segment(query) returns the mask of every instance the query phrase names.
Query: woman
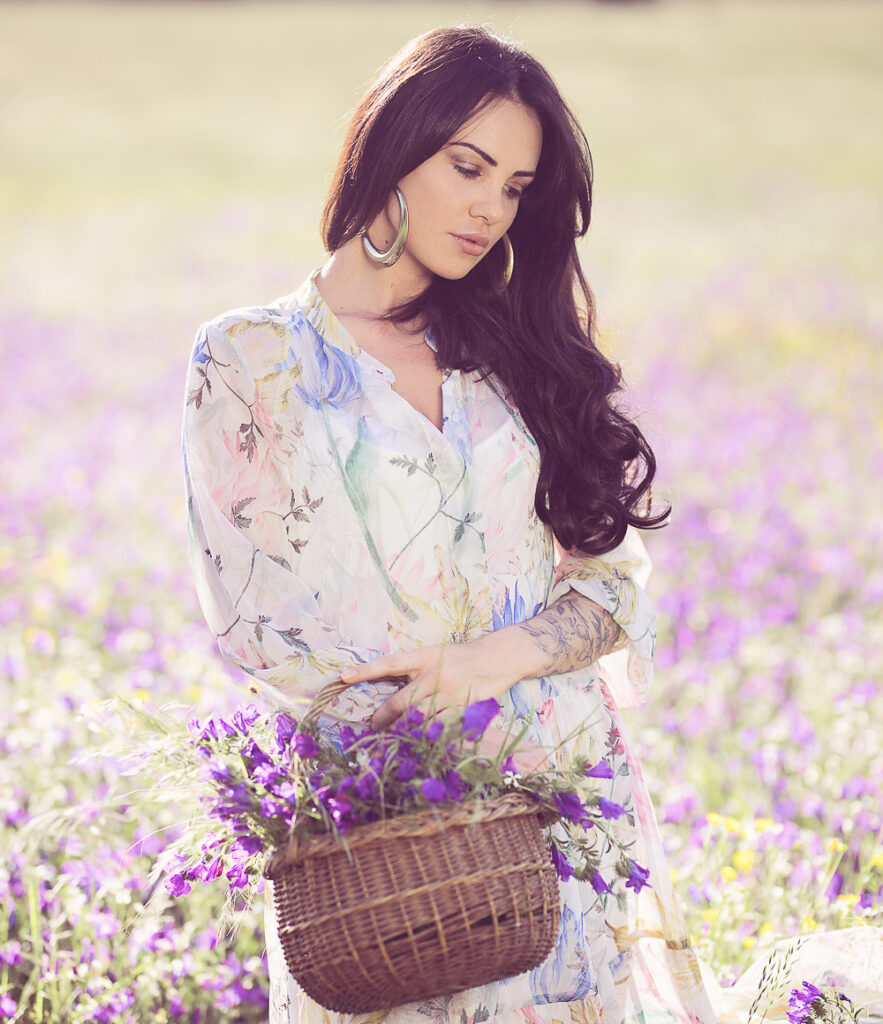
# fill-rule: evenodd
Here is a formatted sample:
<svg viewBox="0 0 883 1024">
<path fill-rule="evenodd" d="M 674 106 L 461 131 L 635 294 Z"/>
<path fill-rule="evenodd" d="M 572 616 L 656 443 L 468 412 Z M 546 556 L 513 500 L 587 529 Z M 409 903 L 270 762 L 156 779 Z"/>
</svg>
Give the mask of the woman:
<svg viewBox="0 0 883 1024">
<path fill-rule="evenodd" d="M 336 696 L 328 713 L 385 729 L 411 704 L 454 706 L 494 696 L 506 723 L 528 724 L 536 756 L 605 758 L 613 769 L 608 795 L 627 808 L 619 827 L 650 875 L 650 886 L 600 893 L 573 878 L 561 883 L 564 915 L 556 949 L 539 969 L 501 983 L 377 1015 L 377 1020 L 485 1021 L 714 1021 L 670 886 L 644 783 L 622 737 L 618 705 L 641 703 L 648 687 L 654 638 L 652 613 L 640 585 L 647 565 L 635 528 L 662 524 L 646 507 L 655 461 L 643 435 L 613 405 L 620 375 L 595 346 L 592 298 L 578 265 L 575 241 L 588 229 L 591 200 L 591 162 L 585 139 L 545 69 L 520 48 L 481 29 L 436 30 L 413 41 L 383 69 L 355 112 L 334 177 L 322 224 L 330 259 L 299 290 L 264 307 L 235 310 L 202 327 L 192 360 L 184 436 L 194 561 L 202 605 L 224 655 L 248 672 L 257 688 L 278 704 L 302 705 L 335 679 L 354 685 Z M 270 911 L 271 1020 L 317 1023 L 334 1017 L 302 994 L 285 972 Z M 578 722 L 583 732 L 559 747 Z"/>
</svg>

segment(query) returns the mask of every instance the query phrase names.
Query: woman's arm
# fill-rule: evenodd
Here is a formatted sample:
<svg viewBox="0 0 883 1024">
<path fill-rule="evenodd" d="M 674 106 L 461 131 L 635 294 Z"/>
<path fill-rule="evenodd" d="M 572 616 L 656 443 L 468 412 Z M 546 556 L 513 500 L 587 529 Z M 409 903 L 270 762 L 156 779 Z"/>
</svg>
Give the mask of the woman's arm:
<svg viewBox="0 0 883 1024">
<path fill-rule="evenodd" d="M 622 632 L 610 614 L 593 601 L 573 591 L 568 591 L 546 609 L 525 622 L 502 628 L 469 642 L 423 648 L 382 657 L 365 665 L 343 672 L 341 677 L 346 683 L 395 677 L 409 681 L 377 709 L 370 724 L 376 729 L 386 729 L 411 705 L 434 697 L 437 710 L 493 697 L 498 699 L 513 685 L 522 679 L 573 671 L 591 664 L 617 646 Z"/>
</svg>

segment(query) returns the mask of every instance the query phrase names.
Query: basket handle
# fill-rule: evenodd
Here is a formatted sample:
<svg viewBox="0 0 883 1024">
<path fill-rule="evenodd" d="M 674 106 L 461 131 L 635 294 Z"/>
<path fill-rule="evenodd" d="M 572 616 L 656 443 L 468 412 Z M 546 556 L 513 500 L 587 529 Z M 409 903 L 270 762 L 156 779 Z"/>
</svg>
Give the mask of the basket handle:
<svg viewBox="0 0 883 1024">
<path fill-rule="evenodd" d="M 315 721 L 325 708 L 339 695 L 352 686 L 358 685 L 358 681 L 354 682 L 346 682 L 341 679 L 336 679 L 328 683 L 312 698 L 303 717 L 303 721 Z M 405 685 L 407 678 L 406 676 L 384 678 L 382 681 L 401 681 L 401 685 Z"/>
<path fill-rule="evenodd" d="M 341 678 L 325 684 L 322 688 L 312 699 L 303 717 L 303 721 L 312 722 L 316 720 L 324 709 L 330 704 L 333 699 L 355 684 L 344 682 Z"/>
</svg>

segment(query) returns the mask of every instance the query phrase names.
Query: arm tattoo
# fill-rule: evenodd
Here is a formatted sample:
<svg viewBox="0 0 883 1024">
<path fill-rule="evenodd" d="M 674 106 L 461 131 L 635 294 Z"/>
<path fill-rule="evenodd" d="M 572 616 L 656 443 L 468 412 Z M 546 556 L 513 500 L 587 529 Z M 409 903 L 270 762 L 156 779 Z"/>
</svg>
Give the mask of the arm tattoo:
<svg viewBox="0 0 883 1024">
<path fill-rule="evenodd" d="M 549 659 L 544 673 L 551 674 L 574 671 L 591 664 L 614 648 L 621 635 L 621 630 L 610 614 L 592 601 L 579 595 L 570 594 L 560 599 L 536 616 L 516 625 L 531 636 L 537 646 Z"/>
</svg>

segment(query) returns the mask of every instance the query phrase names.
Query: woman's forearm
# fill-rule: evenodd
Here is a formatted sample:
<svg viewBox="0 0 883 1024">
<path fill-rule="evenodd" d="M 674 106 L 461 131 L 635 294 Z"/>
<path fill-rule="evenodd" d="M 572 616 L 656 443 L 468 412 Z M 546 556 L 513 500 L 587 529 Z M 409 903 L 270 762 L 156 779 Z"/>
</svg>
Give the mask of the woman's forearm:
<svg viewBox="0 0 883 1024">
<path fill-rule="evenodd" d="M 486 635 L 478 643 L 486 647 L 487 656 L 500 659 L 499 665 L 505 675 L 515 681 L 577 670 L 587 666 L 614 649 L 621 635 L 620 628 L 609 613 L 589 598 L 571 591 L 532 618 Z"/>
<path fill-rule="evenodd" d="M 512 686 L 521 680 L 572 671 L 589 665 L 614 648 L 620 636 L 620 628 L 606 611 L 589 599 L 572 592 L 554 602 L 550 607 L 527 621 L 493 631 L 471 641 L 425 647 L 383 656 L 373 661 L 343 671 L 340 678 L 347 683 L 393 678 L 405 680 L 405 685 L 383 703 L 371 718 L 374 729 L 386 729 L 412 704 L 431 699 L 441 708 L 490 698 L 499 699 Z"/>
</svg>

